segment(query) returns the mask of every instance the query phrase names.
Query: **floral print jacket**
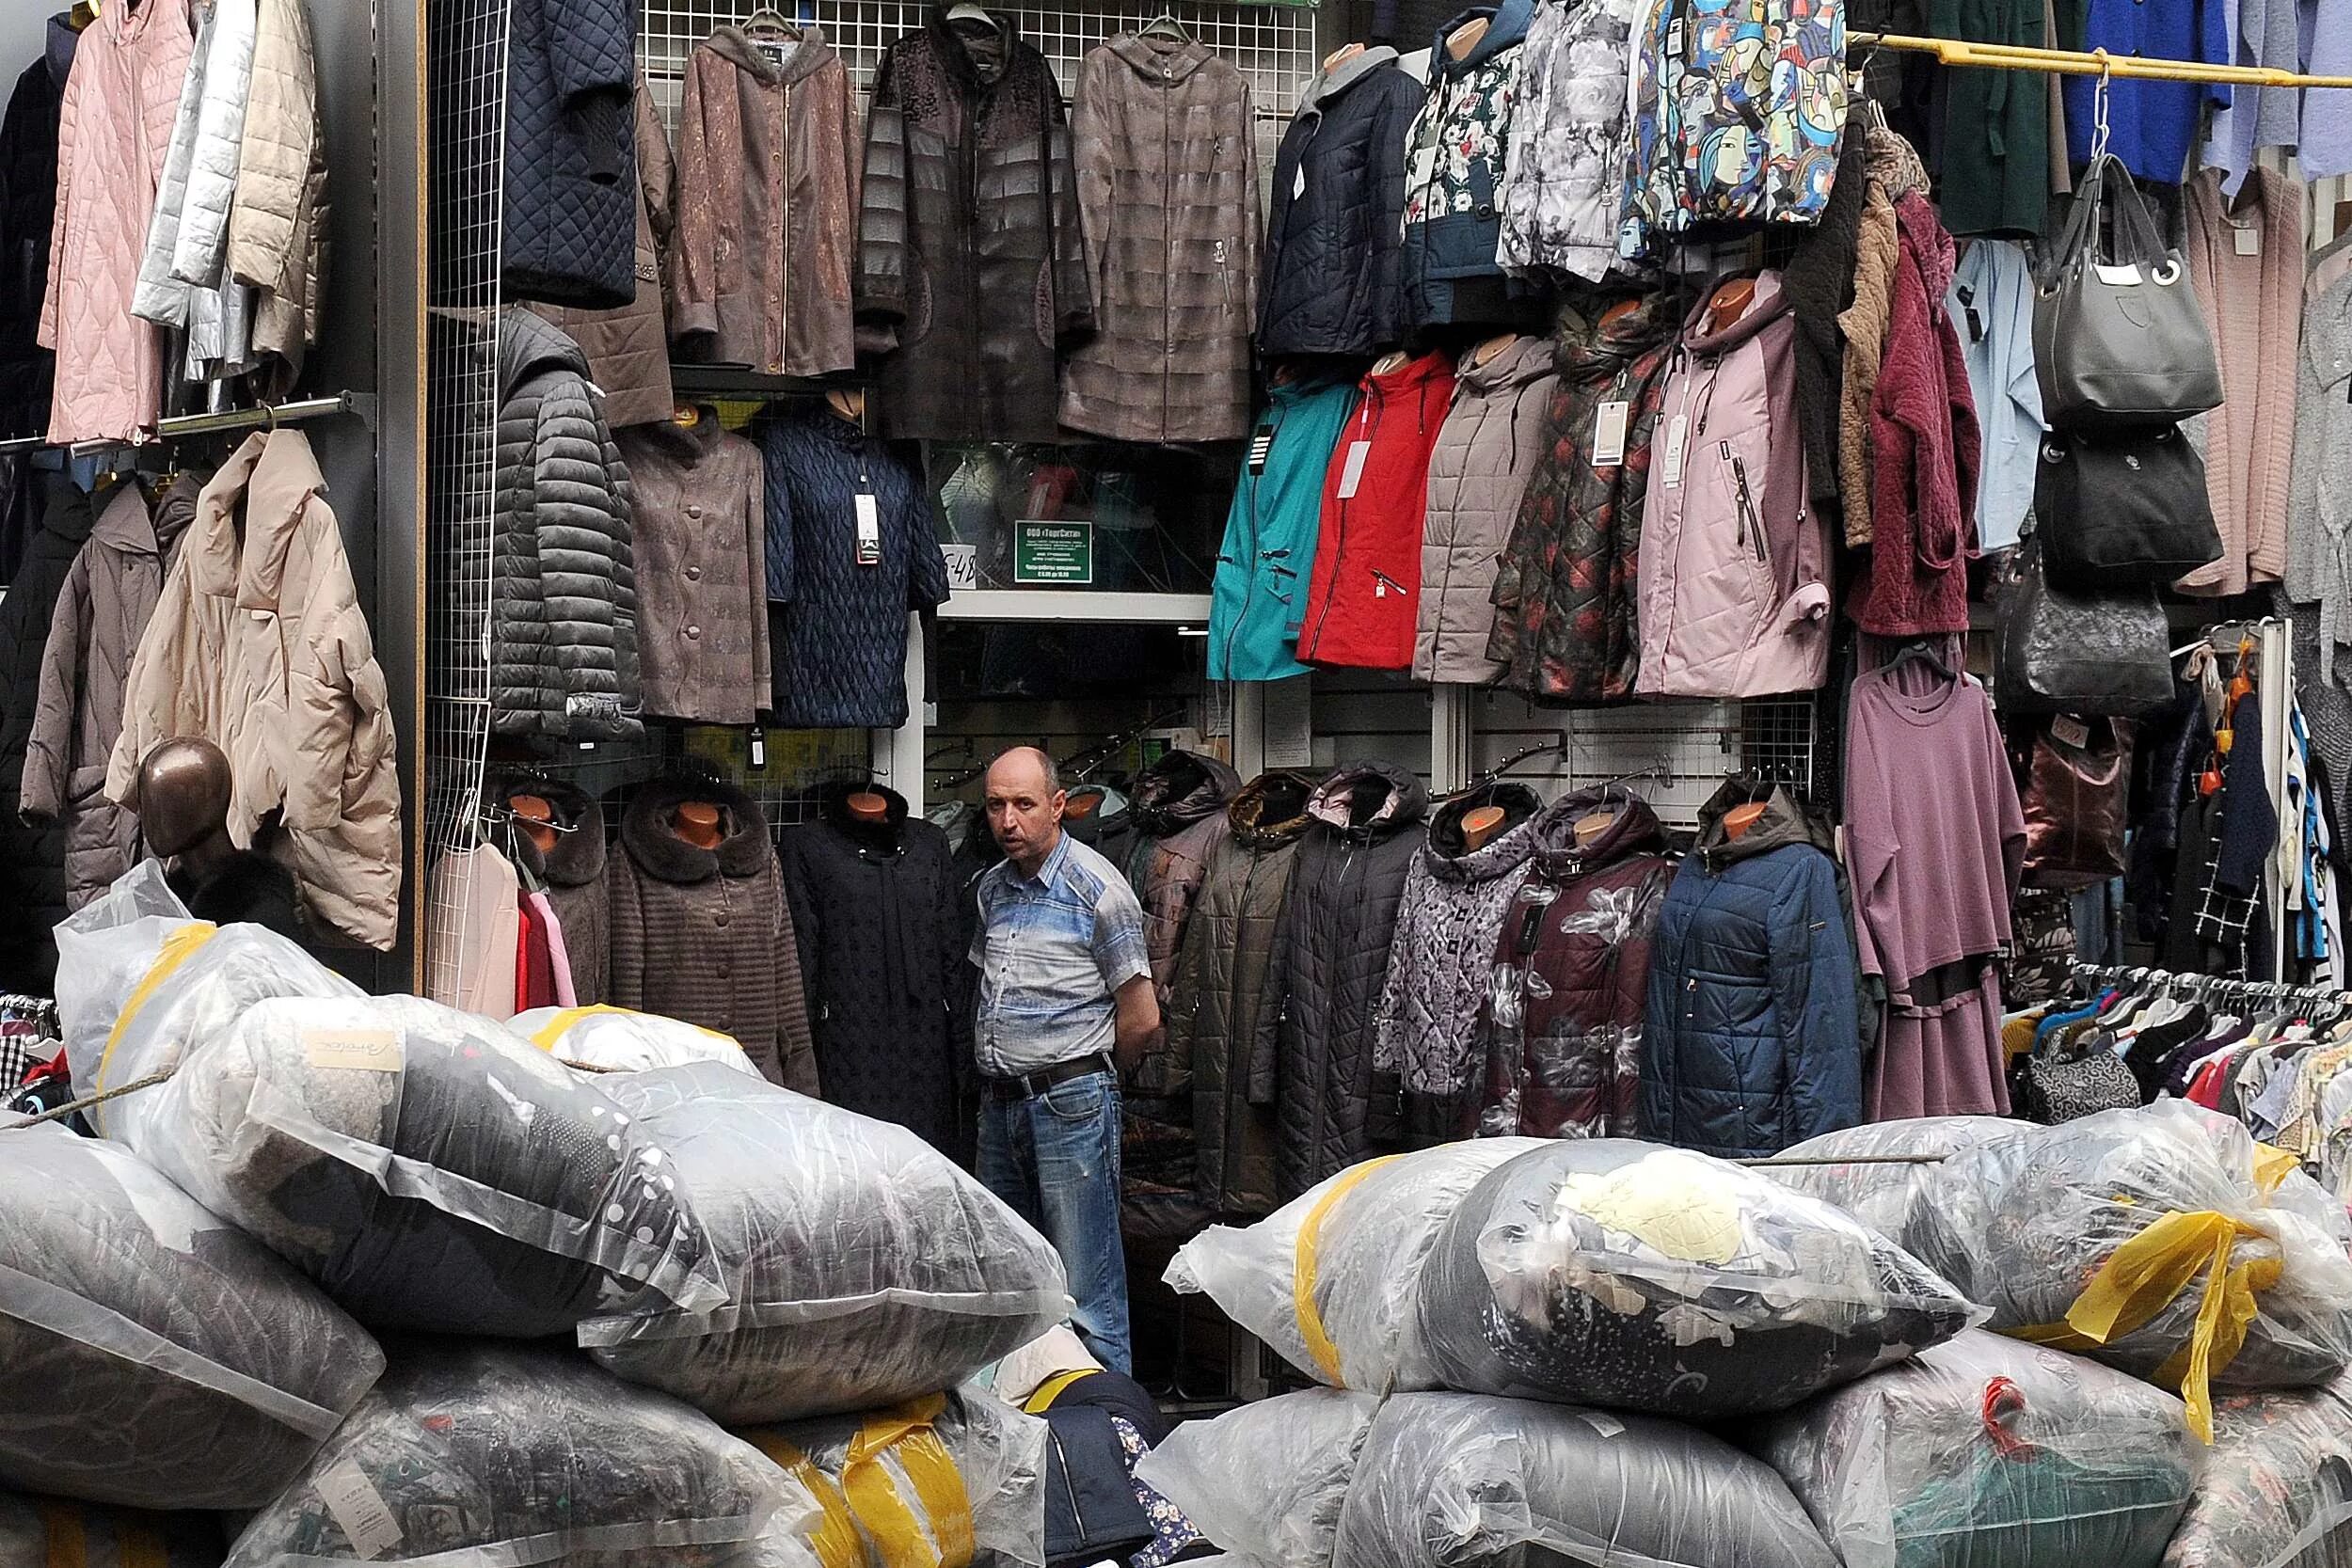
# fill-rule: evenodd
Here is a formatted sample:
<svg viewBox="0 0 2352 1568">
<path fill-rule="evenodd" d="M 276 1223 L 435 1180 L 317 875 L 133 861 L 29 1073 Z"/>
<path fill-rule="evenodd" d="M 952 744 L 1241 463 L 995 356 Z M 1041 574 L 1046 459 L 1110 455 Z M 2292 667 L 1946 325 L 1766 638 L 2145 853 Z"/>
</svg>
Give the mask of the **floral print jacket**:
<svg viewBox="0 0 2352 1568">
<path fill-rule="evenodd" d="M 1519 82 L 1523 43 L 1535 0 L 1504 0 L 1501 7 L 1480 7 L 1454 20 L 1436 40 L 1428 93 L 1408 132 L 1403 236 L 1408 313 L 1418 325 L 1452 322 L 1455 285 L 1466 279 L 1502 277 L 1499 254 L 1505 150 Z M 1445 40 L 1471 22 L 1486 21 L 1487 30 L 1461 60 L 1451 57 Z"/>
</svg>

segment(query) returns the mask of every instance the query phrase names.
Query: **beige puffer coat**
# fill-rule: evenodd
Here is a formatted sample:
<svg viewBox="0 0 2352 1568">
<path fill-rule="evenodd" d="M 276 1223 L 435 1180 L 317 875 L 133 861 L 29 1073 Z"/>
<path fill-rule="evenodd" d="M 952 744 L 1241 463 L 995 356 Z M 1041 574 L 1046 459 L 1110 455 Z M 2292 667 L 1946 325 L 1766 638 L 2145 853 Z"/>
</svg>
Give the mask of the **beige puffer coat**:
<svg viewBox="0 0 2352 1568">
<path fill-rule="evenodd" d="M 251 354 L 278 359 L 284 369 L 270 389 L 278 396 L 290 390 L 307 348 L 318 341 L 328 223 L 326 157 L 310 23 L 304 0 L 261 0 L 234 205 L 230 217 L 226 259 L 228 275 L 256 290 L 251 325 Z"/>
<path fill-rule="evenodd" d="M 1545 414 L 1557 378 L 1550 339 L 1522 335 L 1482 366 L 1475 348 L 1466 353 L 1430 459 L 1412 674 L 1423 680 L 1483 685 L 1499 678 L 1505 666 L 1486 657 L 1496 615 L 1492 595 L 1502 559 L 1543 441 Z"/>
<path fill-rule="evenodd" d="M 234 776 L 228 828 L 233 842 L 246 848 L 266 813 L 283 810 L 283 850 L 314 935 L 332 929 L 380 950 L 393 945 L 401 873 L 400 792 L 387 689 L 316 459 L 300 430 L 280 429 L 252 434 L 203 489 L 192 525 L 131 666 L 121 731 L 107 772 L 106 794 L 118 803 L 133 804 L 137 761 L 157 742 L 175 736 L 203 735 L 227 752 Z"/>
</svg>

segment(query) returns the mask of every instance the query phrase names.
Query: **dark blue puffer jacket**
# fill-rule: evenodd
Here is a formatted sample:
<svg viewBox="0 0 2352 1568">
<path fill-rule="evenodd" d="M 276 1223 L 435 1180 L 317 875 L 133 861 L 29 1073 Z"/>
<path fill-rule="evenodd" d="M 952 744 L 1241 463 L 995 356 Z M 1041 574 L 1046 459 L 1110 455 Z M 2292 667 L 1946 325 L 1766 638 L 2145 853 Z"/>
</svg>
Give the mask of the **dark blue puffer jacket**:
<svg viewBox="0 0 2352 1568">
<path fill-rule="evenodd" d="M 1665 899 L 1654 942 L 1640 1089 L 1640 1122 L 1645 1137 L 1725 1158 L 1760 1157 L 1861 1120 L 1862 1099 L 1856 959 L 1828 834 L 1786 790 L 1773 790 L 1762 816 L 1736 840 L 1726 838 L 1722 815 L 1749 797 L 1736 784 L 1724 786 L 1703 812 L 1698 847 L 1682 863 Z"/>
</svg>

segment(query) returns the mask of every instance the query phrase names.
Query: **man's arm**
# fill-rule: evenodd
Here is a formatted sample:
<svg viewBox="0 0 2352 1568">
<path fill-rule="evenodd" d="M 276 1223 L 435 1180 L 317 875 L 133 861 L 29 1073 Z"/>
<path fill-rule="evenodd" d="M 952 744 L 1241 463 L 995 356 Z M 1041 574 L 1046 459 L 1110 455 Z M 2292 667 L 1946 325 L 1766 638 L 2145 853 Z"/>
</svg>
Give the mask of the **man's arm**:
<svg viewBox="0 0 2352 1568">
<path fill-rule="evenodd" d="M 1130 979 L 1116 990 L 1115 1049 L 1116 1062 L 1122 1077 L 1132 1077 L 1135 1069 L 1161 1032 L 1161 1014 L 1151 976 L 1144 974 Z"/>
</svg>

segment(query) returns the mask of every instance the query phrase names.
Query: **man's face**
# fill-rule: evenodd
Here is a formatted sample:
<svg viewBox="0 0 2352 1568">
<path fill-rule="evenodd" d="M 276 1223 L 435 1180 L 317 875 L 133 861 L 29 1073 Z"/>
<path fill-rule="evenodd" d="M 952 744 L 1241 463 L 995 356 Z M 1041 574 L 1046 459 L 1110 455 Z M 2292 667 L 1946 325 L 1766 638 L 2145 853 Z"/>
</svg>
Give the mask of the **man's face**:
<svg viewBox="0 0 2352 1568">
<path fill-rule="evenodd" d="M 1049 790 L 1043 769 L 1033 755 L 1017 753 L 1001 760 L 990 768 L 986 781 L 985 810 L 993 834 L 1008 857 L 1023 866 L 1034 866 L 1049 853 L 1064 810 L 1066 793 Z"/>
</svg>

